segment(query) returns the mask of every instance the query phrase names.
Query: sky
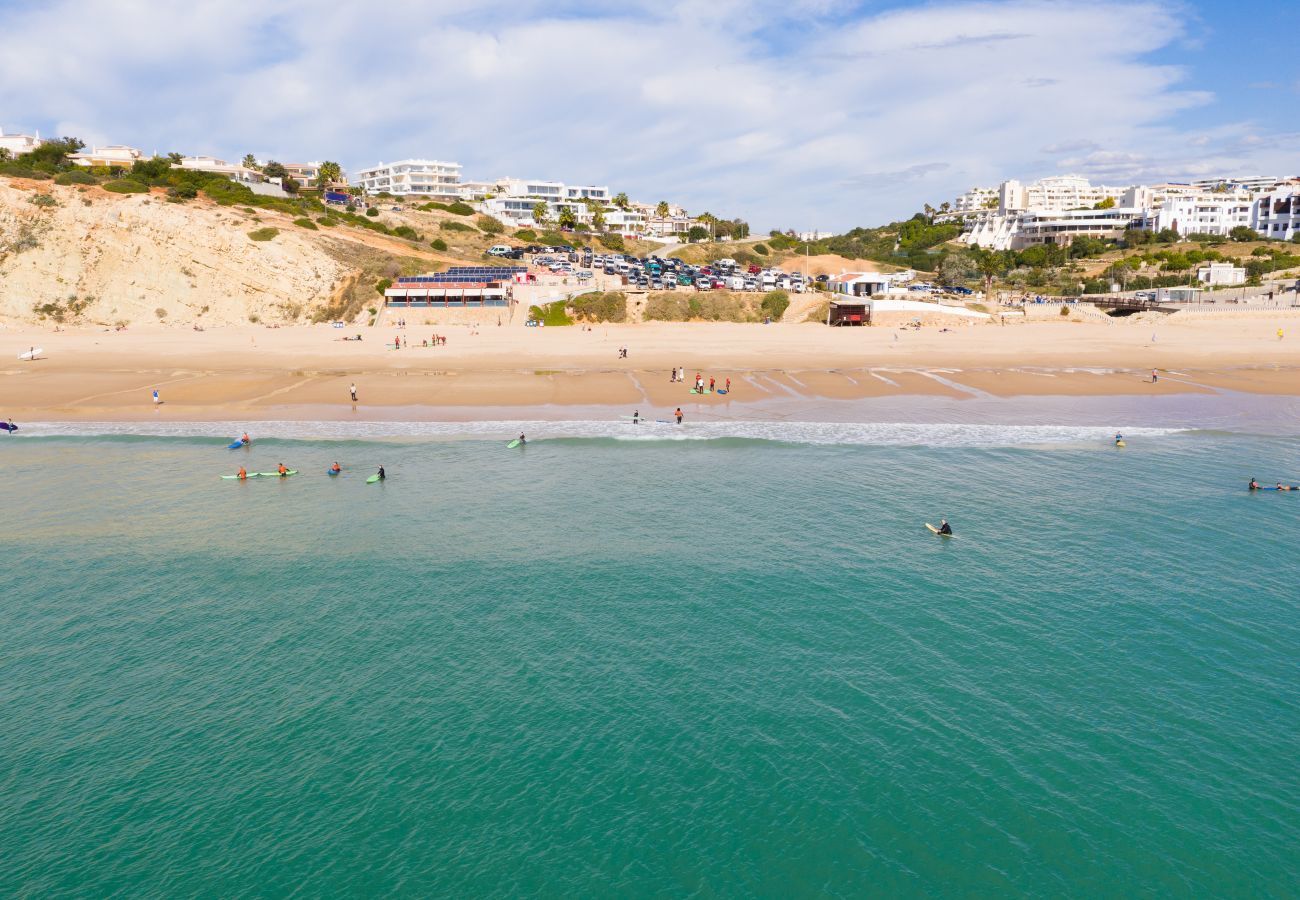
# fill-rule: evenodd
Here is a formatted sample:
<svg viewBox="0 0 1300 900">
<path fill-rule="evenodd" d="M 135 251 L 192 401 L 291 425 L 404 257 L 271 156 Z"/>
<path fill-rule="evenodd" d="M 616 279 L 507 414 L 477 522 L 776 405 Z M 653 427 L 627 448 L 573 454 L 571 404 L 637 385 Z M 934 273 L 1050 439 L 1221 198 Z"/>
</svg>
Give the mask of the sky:
<svg viewBox="0 0 1300 900">
<path fill-rule="evenodd" d="M 511 176 L 607 186 L 649 203 L 667 199 L 695 212 L 745 218 L 758 229 L 840 230 L 885 223 L 979 186 L 1074 172 L 1111 185 L 1232 175 L 1300 175 L 1300 3 L 1295 0 L 956 0 L 922 3 L 833 0 L 393 0 L 369 4 L 335 0 L 119 0 L 0 0 L 0 129 L 133 145 L 147 151 L 211 154 L 234 162 L 247 153 L 288 162 L 334 159 L 349 170 L 411 156 L 460 162 L 469 181 Z"/>
</svg>

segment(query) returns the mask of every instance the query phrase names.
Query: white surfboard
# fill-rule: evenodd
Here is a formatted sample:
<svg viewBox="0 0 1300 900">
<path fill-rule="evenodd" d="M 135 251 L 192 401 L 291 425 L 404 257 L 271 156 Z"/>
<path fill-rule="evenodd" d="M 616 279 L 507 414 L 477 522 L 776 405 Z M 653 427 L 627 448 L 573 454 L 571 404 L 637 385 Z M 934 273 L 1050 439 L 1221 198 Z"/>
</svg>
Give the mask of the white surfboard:
<svg viewBox="0 0 1300 900">
<path fill-rule="evenodd" d="M 37 358 L 43 352 L 43 348 L 34 348 L 34 349 L 24 352 L 18 355 L 18 360 L 32 360 Z"/>
</svg>

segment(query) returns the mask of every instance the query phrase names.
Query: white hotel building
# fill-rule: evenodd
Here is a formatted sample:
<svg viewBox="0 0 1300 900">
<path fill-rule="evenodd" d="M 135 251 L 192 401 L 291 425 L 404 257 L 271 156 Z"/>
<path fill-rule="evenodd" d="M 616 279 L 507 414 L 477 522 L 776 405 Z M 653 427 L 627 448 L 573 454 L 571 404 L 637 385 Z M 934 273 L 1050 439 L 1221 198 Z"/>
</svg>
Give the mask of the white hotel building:
<svg viewBox="0 0 1300 900">
<path fill-rule="evenodd" d="M 1012 180 L 999 186 L 999 209 L 968 216 L 963 242 L 996 250 L 1016 250 L 1042 243 L 1068 244 L 1079 235 L 1109 239 L 1119 238 L 1130 227 L 1153 231 L 1174 230 L 1183 237 L 1193 234 L 1208 234 L 1226 237 L 1237 227 L 1248 226 L 1268 237 L 1287 239 L 1295 232 L 1296 220 L 1291 218 L 1296 205 L 1283 198 L 1297 190 L 1274 178 L 1210 179 L 1189 184 L 1170 183 L 1122 188 L 1094 187 L 1074 175 L 1022 185 Z M 1258 194 L 1257 185 L 1276 186 L 1271 205 Z M 1093 208 L 1108 199 L 1115 203 L 1108 209 Z"/>
<path fill-rule="evenodd" d="M 410 197 L 421 197 L 445 202 L 461 200 L 460 174 L 462 167 L 459 163 L 422 159 L 407 159 L 385 164 L 381 162 L 375 166 L 358 170 L 353 175 L 351 183 L 364 189 L 368 195 L 386 192 L 397 196 Z"/>
</svg>

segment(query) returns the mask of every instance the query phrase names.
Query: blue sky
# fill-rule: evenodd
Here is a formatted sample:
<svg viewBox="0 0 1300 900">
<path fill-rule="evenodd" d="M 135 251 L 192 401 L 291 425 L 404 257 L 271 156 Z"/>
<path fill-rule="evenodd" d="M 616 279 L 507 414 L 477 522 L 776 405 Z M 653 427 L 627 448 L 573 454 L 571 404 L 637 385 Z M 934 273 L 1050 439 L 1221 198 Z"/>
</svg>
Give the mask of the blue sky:
<svg viewBox="0 0 1300 900">
<path fill-rule="evenodd" d="M 619 3 L 542 0 L 392 0 L 377 4 L 297 0 L 123 0 L 113 3 L 0 0 L 0 127 L 139 146 L 237 159 L 247 152 L 288 161 L 331 158 L 350 169 L 411 155 L 456 160 L 474 180 L 507 175 L 609 185 L 638 199 L 679 201 L 691 211 L 743 216 L 759 227 L 845 229 L 904 216 L 974 186 L 1075 171 L 1108 185 L 1229 174 L 1300 174 L 1300 61 L 1295 49 L 1300 3 L 1211 0 L 950 0 L 924 3 L 835 0 L 625 0 Z"/>
</svg>

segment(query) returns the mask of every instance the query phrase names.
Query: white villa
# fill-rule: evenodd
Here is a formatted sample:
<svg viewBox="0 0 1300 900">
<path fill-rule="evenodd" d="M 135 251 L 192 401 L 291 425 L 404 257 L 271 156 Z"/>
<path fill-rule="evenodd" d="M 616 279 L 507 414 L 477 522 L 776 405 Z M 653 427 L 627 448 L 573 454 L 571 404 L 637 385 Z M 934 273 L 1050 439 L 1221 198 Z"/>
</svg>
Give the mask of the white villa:
<svg viewBox="0 0 1300 900">
<path fill-rule="evenodd" d="M 22 154 L 28 153 L 37 148 L 43 143 L 38 134 L 34 135 L 18 134 L 6 134 L 0 128 L 0 150 L 7 150 L 12 156 L 16 157 Z"/>
<path fill-rule="evenodd" d="M 362 187 L 369 195 L 384 192 L 399 196 L 418 198 L 422 197 L 442 201 L 455 201 L 461 199 L 460 175 L 462 167 L 459 163 L 422 159 L 407 159 L 385 164 L 381 162 L 375 166 L 358 170 L 353 176 L 352 184 Z"/>
<path fill-rule="evenodd" d="M 92 147 L 79 152 L 68 155 L 68 159 L 76 165 L 87 167 L 106 167 L 129 168 L 137 161 L 145 158 L 144 153 L 139 149 L 123 145 L 111 145 L 100 147 Z"/>
</svg>

